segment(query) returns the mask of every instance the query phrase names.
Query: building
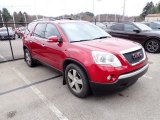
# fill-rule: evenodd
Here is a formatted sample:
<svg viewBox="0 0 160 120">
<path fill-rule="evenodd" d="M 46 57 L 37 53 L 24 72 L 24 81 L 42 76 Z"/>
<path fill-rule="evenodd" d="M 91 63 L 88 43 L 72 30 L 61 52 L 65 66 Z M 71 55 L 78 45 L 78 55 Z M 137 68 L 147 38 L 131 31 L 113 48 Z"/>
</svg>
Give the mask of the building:
<svg viewBox="0 0 160 120">
<path fill-rule="evenodd" d="M 147 22 L 160 21 L 160 14 L 148 14 L 145 18 L 146 23 Z"/>
</svg>

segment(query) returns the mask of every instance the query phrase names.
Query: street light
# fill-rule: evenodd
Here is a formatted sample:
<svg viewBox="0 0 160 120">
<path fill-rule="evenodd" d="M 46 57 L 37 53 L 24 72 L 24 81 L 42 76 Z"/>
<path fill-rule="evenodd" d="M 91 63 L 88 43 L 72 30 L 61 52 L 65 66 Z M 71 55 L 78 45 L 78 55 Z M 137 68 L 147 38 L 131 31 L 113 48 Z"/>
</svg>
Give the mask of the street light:
<svg viewBox="0 0 160 120">
<path fill-rule="evenodd" d="M 125 19 L 125 10 L 126 0 L 124 0 L 123 11 L 123 22 Z"/>
<path fill-rule="evenodd" d="M 95 0 L 92 1 L 93 5 L 93 22 L 94 20 L 96 25 L 96 21 L 95 8 Z M 100 20 L 100 14 L 99 16 L 99 22 Z M 100 1 L 102 0 L 98 0 L 96 1 Z"/>
</svg>

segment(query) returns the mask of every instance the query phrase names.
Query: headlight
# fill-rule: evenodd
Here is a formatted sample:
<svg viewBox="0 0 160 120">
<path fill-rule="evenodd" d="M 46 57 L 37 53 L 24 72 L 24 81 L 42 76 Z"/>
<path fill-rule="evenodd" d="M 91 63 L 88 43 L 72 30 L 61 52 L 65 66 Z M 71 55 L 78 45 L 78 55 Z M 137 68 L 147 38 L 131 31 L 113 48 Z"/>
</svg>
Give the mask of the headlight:
<svg viewBox="0 0 160 120">
<path fill-rule="evenodd" d="M 111 65 L 114 67 L 118 67 L 122 66 L 122 65 L 118 58 L 114 55 L 110 53 L 97 51 L 92 51 L 92 55 L 94 60 L 96 64 L 100 64 Z"/>
</svg>

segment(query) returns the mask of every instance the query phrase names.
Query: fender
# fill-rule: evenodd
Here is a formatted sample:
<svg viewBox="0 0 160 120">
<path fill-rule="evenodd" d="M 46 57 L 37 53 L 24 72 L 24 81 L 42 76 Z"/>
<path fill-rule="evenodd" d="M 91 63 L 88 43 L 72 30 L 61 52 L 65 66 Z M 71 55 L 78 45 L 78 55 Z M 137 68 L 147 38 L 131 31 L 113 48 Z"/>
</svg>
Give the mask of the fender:
<svg viewBox="0 0 160 120">
<path fill-rule="evenodd" d="M 65 75 L 64 72 L 65 74 L 65 69 L 68 64 L 73 63 L 74 63 L 81 67 L 85 72 L 87 76 L 89 84 L 90 82 L 90 77 L 87 70 L 83 64 L 79 61 L 71 58 L 66 58 L 63 62 L 63 85 L 67 84 L 66 83 L 65 79 Z"/>
</svg>

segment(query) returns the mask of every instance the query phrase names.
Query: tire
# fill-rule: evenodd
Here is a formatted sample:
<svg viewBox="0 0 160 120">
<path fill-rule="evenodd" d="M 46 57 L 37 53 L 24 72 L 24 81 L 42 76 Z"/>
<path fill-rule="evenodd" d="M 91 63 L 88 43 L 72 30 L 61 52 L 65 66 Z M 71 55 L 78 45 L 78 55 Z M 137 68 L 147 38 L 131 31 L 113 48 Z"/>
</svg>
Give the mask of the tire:
<svg viewBox="0 0 160 120">
<path fill-rule="evenodd" d="M 86 75 L 83 69 L 75 64 L 70 64 L 66 67 L 65 72 L 65 79 L 68 87 L 71 92 L 71 93 L 80 98 L 84 98 L 88 96 L 90 92 L 90 90 L 88 80 Z"/>
<path fill-rule="evenodd" d="M 144 47 L 145 47 L 145 50 L 150 53 L 156 53 L 160 52 L 160 41 L 156 39 L 151 39 L 147 41 Z"/>
<path fill-rule="evenodd" d="M 25 49 L 24 52 L 24 57 L 25 61 L 29 67 L 32 67 L 36 66 L 36 62 L 37 64 L 36 60 L 35 60 L 32 58 L 30 53 L 28 49 Z"/>
</svg>

